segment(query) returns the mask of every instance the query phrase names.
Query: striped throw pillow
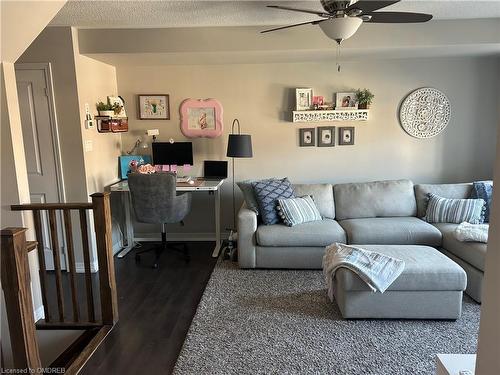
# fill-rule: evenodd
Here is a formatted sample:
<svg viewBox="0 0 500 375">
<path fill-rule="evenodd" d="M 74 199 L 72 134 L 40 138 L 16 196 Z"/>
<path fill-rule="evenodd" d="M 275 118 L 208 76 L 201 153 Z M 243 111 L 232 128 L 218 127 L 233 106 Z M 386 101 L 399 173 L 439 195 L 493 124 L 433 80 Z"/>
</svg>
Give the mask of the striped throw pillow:
<svg viewBox="0 0 500 375">
<path fill-rule="evenodd" d="M 485 201 L 482 199 L 450 199 L 441 197 L 431 193 L 428 196 L 428 205 L 426 213 L 425 220 L 430 223 L 455 223 L 459 224 L 463 222 L 467 222 L 471 224 L 479 224 L 483 222 L 485 209 Z"/>
<path fill-rule="evenodd" d="M 322 220 L 321 214 L 317 208 L 312 197 L 308 195 L 308 196 L 299 197 L 284 199 L 278 199 L 277 209 L 280 216 L 285 224 L 290 227 L 299 224 L 313 221 Z"/>
</svg>

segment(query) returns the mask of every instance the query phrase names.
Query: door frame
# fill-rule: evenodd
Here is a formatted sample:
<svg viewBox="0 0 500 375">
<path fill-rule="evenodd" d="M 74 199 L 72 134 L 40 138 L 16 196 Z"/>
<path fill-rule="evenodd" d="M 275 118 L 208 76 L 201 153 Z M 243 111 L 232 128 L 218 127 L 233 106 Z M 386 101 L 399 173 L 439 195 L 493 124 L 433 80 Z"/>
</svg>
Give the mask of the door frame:
<svg viewBox="0 0 500 375">
<path fill-rule="evenodd" d="M 51 63 L 47 62 L 48 63 L 15 63 L 15 70 L 43 70 L 46 84 L 46 95 L 48 99 L 52 144 L 53 142 L 53 150 L 55 162 L 57 193 L 60 203 L 66 203 L 66 198 L 62 162 L 60 142 L 55 101 L 55 95 L 54 91 L 52 70 Z M 63 247 L 66 269 L 69 269 L 66 242 L 64 242 L 64 247 Z"/>
</svg>

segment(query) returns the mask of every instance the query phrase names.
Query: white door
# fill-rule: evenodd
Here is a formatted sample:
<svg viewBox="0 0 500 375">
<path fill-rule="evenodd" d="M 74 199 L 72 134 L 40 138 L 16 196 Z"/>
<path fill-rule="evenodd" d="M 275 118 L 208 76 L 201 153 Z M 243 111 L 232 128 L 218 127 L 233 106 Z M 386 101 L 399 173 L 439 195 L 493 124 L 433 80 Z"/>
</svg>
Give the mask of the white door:
<svg viewBox="0 0 500 375">
<path fill-rule="evenodd" d="M 62 201 L 62 176 L 60 172 L 60 160 L 58 160 L 58 140 L 54 109 L 52 98 L 52 88 L 49 64 L 16 64 L 16 78 L 25 152 L 31 201 L 33 203 L 58 203 Z M 42 217 L 42 222 L 44 238 L 46 266 L 48 270 L 54 270 L 52 247 L 49 234 L 48 217 L 46 213 Z M 64 239 L 61 225 L 58 225 L 58 233 L 59 251 L 61 258 L 61 268 L 66 269 L 66 260 L 64 248 Z M 57 220 L 60 222 L 60 215 Z"/>
</svg>

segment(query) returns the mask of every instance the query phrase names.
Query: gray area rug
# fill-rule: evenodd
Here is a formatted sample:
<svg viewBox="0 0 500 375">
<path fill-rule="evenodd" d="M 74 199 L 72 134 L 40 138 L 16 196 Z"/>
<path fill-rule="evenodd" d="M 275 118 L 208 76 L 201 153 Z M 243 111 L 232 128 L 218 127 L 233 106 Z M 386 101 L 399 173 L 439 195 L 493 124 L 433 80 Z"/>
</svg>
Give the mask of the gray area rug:
<svg viewBox="0 0 500 375">
<path fill-rule="evenodd" d="M 475 353 L 479 326 L 480 306 L 467 297 L 464 298 L 462 317 L 456 321 L 378 320 L 343 320 L 337 306 L 328 300 L 324 279 L 321 271 L 261 270 L 241 270 L 229 262 L 222 262 L 216 266 L 200 303 L 174 370 L 174 374 L 374 374 L 435 374 L 435 353 Z"/>
</svg>

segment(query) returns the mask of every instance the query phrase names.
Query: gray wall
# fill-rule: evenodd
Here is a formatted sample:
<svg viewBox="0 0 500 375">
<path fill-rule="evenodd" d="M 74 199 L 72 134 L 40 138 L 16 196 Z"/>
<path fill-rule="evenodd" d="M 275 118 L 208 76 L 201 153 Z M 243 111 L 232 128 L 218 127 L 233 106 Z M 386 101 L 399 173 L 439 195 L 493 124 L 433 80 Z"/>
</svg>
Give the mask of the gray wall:
<svg viewBox="0 0 500 375">
<path fill-rule="evenodd" d="M 123 149 L 129 149 L 135 140 L 148 129 L 156 128 L 160 130 L 159 140 L 184 140 L 179 127 L 178 105 L 186 98 L 218 98 L 224 107 L 224 135 L 215 139 L 193 139 L 196 165 L 190 174 L 201 174 L 202 161 L 206 159 L 225 159 L 226 145 L 232 119 L 239 118 L 244 132 L 253 136 L 254 158 L 237 160 L 236 180 L 277 176 L 287 176 L 294 182 L 342 182 L 384 179 L 410 178 L 417 182 L 456 182 L 492 178 L 497 122 L 497 79 L 499 72 L 497 58 L 446 58 L 386 60 L 370 60 L 355 63 L 345 62 L 341 74 L 336 72 L 334 62 L 174 66 L 117 66 L 118 89 L 128 105 L 130 131 L 122 135 Z M 334 92 L 367 87 L 376 95 L 368 122 L 297 124 L 288 121 L 295 101 L 294 87 L 312 87 L 315 94 L 324 96 L 330 101 Z M 453 109 L 449 127 L 434 139 L 420 140 L 408 136 L 402 129 L 398 120 L 398 108 L 403 98 L 415 88 L 430 86 L 442 90 L 449 98 Z M 322 125 L 356 126 L 355 146 L 337 146 L 333 148 L 298 148 L 298 128 Z M 171 121 L 137 121 L 136 95 L 140 93 L 170 93 Z M 186 228 L 171 228 L 172 231 L 198 232 L 207 233 L 213 228 L 205 210 L 194 207 L 194 212 L 188 219 Z M 223 200 L 227 207 L 223 211 L 223 228 L 230 225 L 230 184 L 226 183 Z M 137 231 L 148 231 L 145 227 Z"/>
</svg>

